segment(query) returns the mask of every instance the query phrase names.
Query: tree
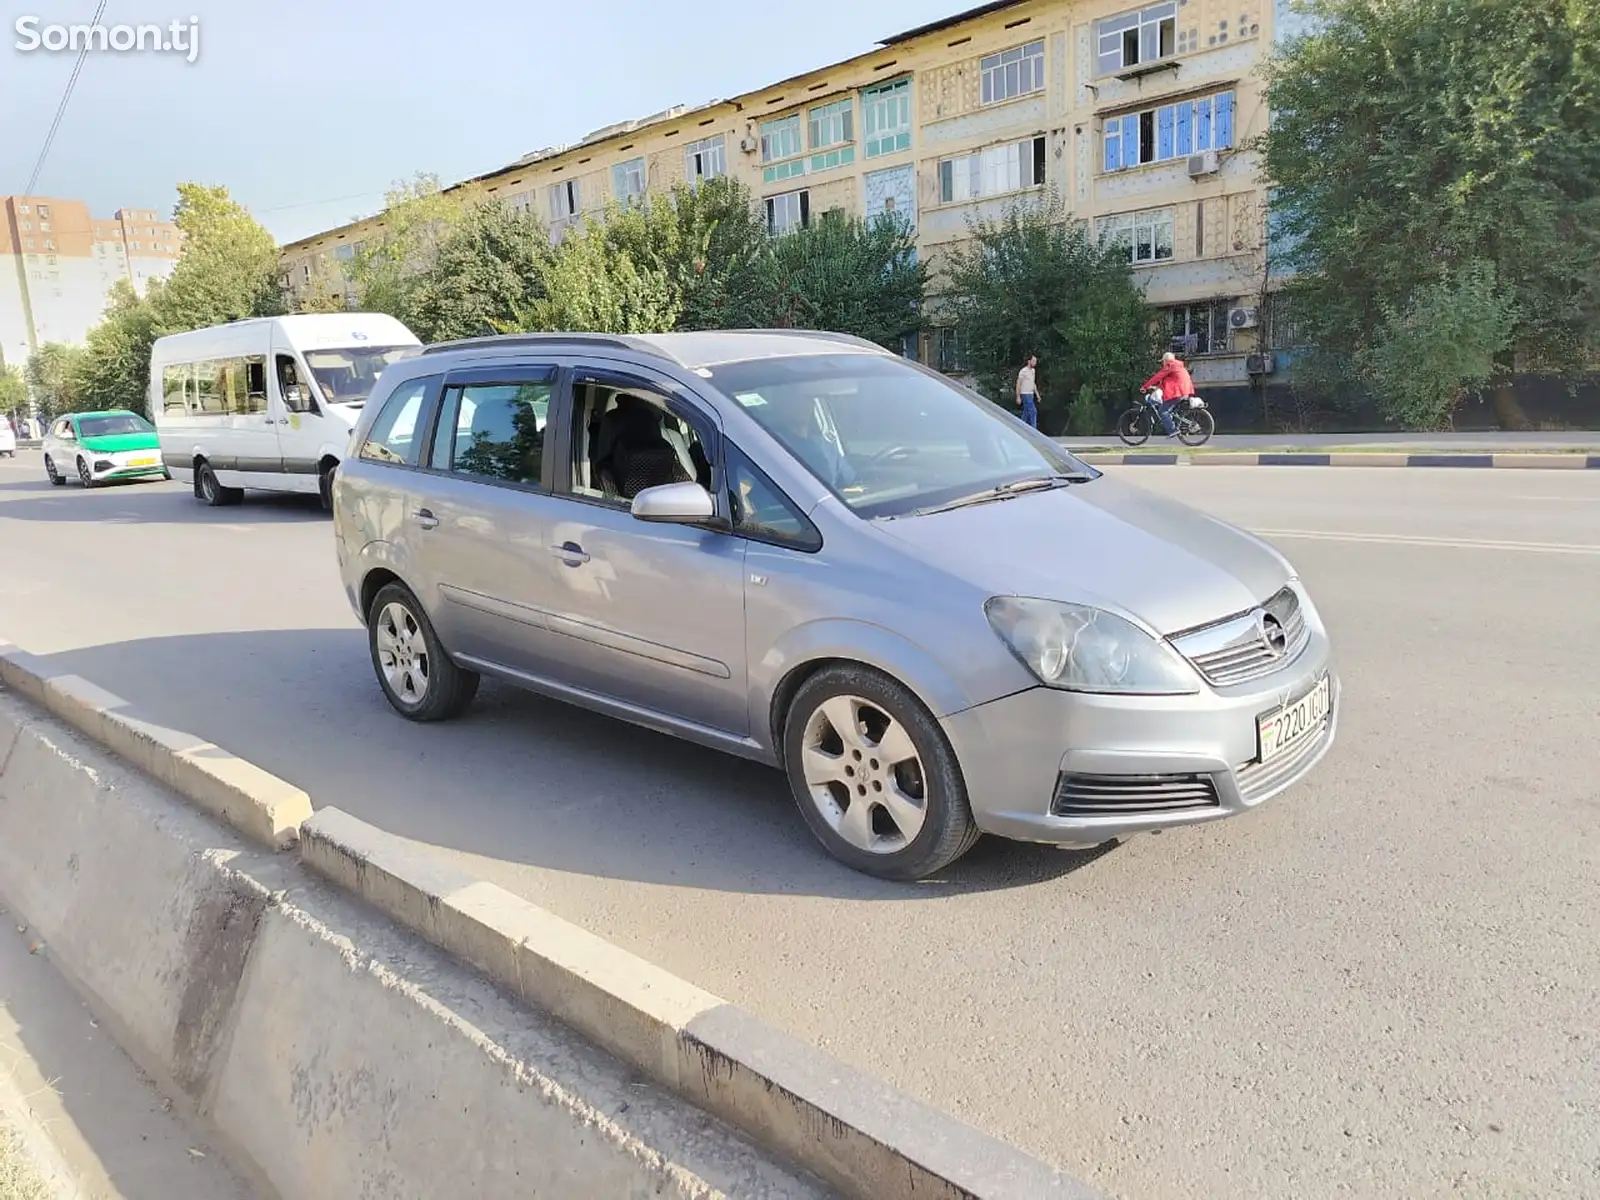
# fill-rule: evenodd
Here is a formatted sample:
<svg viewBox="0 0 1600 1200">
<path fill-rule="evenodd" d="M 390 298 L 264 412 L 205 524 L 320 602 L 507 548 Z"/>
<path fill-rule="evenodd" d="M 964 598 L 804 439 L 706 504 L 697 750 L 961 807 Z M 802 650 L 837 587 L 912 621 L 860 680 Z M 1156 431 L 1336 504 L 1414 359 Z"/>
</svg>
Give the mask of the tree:
<svg viewBox="0 0 1600 1200">
<path fill-rule="evenodd" d="M 25 375 L 21 368 L 0 364 L 0 413 L 24 412 L 28 410 L 29 393 Z"/>
<path fill-rule="evenodd" d="M 72 370 L 74 390 L 81 404 L 93 409 L 124 408 L 149 416 L 148 397 L 151 349 L 156 336 L 157 313 L 165 299 L 165 289 L 159 281 L 153 283 L 146 297 L 140 297 L 126 280 L 120 280 L 114 285 L 103 320 L 88 332 L 85 345 L 75 359 Z"/>
<path fill-rule="evenodd" d="M 1031 353 L 1039 356 L 1038 377 L 1045 426 L 1060 428 L 1070 398 L 1087 386 L 1098 400 L 1121 400 L 1149 371 L 1161 348 L 1154 315 L 1133 279 L 1126 245 L 1093 241 L 1085 223 L 1073 220 L 1054 203 L 1015 207 L 1000 220 L 974 223 L 971 242 L 950 252 L 942 298 L 945 310 L 966 339 L 968 361 L 981 389 L 1009 407 L 1015 373 Z"/>
<path fill-rule="evenodd" d="M 1439 312 L 1437 298 L 1489 266 L 1512 321 L 1496 366 L 1504 385 L 1514 364 L 1536 369 L 1576 370 L 1600 347 L 1600 88 L 1600 0 L 1317 0 L 1317 30 L 1290 43 L 1270 68 L 1267 100 L 1274 118 L 1262 144 L 1279 220 L 1299 275 L 1291 287 L 1298 321 L 1317 345 L 1353 364 L 1390 360 L 1403 342 L 1430 336 L 1413 324 Z M 1495 393 L 1501 422 L 1513 426 L 1522 420 L 1507 385 Z M 1477 360 L 1475 351 L 1457 368 L 1434 357 L 1431 365 L 1462 385 Z M 1412 326 L 1399 335 L 1384 332 L 1393 314 L 1406 314 Z"/>
<path fill-rule="evenodd" d="M 432 263 L 410 280 L 405 304 L 408 326 L 425 341 L 438 341 L 491 334 L 507 325 L 543 295 L 552 251 L 547 231 L 536 217 L 491 199 L 475 203 L 439 243 Z"/>
<path fill-rule="evenodd" d="M 517 307 L 511 320 L 498 326 L 503 332 L 556 330 L 625 333 L 667 332 L 675 328 L 679 314 L 679 296 L 665 270 L 659 264 L 637 263 L 629 251 L 610 244 L 606 221 L 592 221 L 570 232 L 551 255 L 544 273 L 543 286 L 525 303 Z"/>
<path fill-rule="evenodd" d="M 774 239 L 759 274 L 762 282 L 760 297 L 766 309 L 764 324 L 789 328 L 817 329 L 855 335 L 897 350 L 905 336 L 922 328 L 922 309 L 928 278 L 928 266 L 918 259 L 910 226 L 889 216 L 868 220 L 840 214 L 825 214 L 805 228 Z"/>
<path fill-rule="evenodd" d="M 282 311 L 277 246 L 272 236 L 230 197 L 226 188 L 184 183 L 178 186 L 179 199 L 174 220 L 184 235 L 182 255 L 165 285 L 151 299 L 158 334 L 181 332 L 254 316 L 273 315 Z"/>
<path fill-rule="evenodd" d="M 387 194 L 378 232 L 358 248 L 346 271 L 349 280 L 356 285 L 359 307 L 364 311 L 389 313 L 409 325 L 412 318 L 413 288 L 436 263 L 439 248 L 479 196 L 477 189 L 465 187 L 442 191 L 436 175 L 418 173 L 409 181 L 396 183 Z"/>
<path fill-rule="evenodd" d="M 60 343 L 50 342 L 41 346 L 31 354 L 25 367 L 26 381 L 38 406 L 41 418 L 48 421 L 62 414 L 77 411 L 78 405 L 76 363 L 83 352 L 79 348 Z"/>
</svg>

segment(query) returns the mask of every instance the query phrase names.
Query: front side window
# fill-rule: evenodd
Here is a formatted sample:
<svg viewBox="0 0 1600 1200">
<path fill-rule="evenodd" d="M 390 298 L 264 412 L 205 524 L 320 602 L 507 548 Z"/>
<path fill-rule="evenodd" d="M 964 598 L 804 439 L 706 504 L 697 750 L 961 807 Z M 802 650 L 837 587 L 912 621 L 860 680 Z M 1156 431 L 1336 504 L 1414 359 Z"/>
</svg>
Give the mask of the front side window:
<svg viewBox="0 0 1600 1200">
<path fill-rule="evenodd" d="M 793 356 L 727 364 L 713 368 L 709 381 L 776 439 L 791 456 L 860 516 L 869 518 L 902 516 L 1009 483 L 1068 475 L 1093 477 L 1095 473 L 1050 440 L 1006 417 L 995 405 L 901 359 L 867 354 Z"/>
<path fill-rule="evenodd" d="M 430 381 L 425 378 L 402 383 L 388 398 L 373 424 L 359 452 L 359 457 L 367 461 L 398 465 L 416 466 L 419 461 L 420 440 L 418 426 Z"/>
<path fill-rule="evenodd" d="M 307 364 L 328 403 L 362 405 L 371 394 L 384 367 L 412 356 L 421 351 L 419 346 L 389 346 L 308 350 L 304 355 Z"/>
<path fill-rule="evenodd" d="M 821 548 L 821 536 L 814 526 L 788 497 L 740 451 L 727 445 L 724 460 L 729 507 L 735 532 L 750 539 L 811 551 Z"/>
<path fill-rule="evenodd" d="M 981 101 L 985 104 L 998 103 L 1043 90 L 1045 86 L 1044 67 L 1044 41 L 1040 40 L 980 59 L 981 87 Z"/>
<path fill-rule="evenodd" d="M 594 380 L 581 382 L 575 389 L 572 410 L 572 457 L 568 488 L 573 495 L 626 507 L 641 490 L 674 483 L 696 482 L 710 490 L 712 480 L 710 460 L 701 435 L 694 425 L 673 411 L 663 397 L 648 388 Z"/>
<path fill-rule="evenodd" d="M 547 421 L 555 373 L 551 371 L 549 380 L 508 383 L 470 384 L 448 389 L 435 434 L 431 466 L 457 474 L 532 487 L 542 486 L 543 460 Z"/>
</svg>

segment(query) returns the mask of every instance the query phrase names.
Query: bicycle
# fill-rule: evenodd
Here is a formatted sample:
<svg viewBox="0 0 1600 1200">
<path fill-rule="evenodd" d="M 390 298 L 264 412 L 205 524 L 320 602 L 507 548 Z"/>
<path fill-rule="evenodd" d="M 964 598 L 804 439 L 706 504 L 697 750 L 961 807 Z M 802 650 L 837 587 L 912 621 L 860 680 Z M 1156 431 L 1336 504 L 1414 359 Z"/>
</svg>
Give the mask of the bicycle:
<svg viewBox="0 0 1600 1200">
<path fill-rule="evenodd" d="M 1122 413 L 1117 422 L 1117 435 L 1126 445 L 1135 446 L 1144 444 L 1161 422 L 1157 407 L 1162 403 L 1160 388 L 1152 388 L 1143 395 L 1140 401 Z M 1186 446 L 1197 447 L 1205 444 L 1215 432 L 1215 421 L 1204 401 L 1197 395 L 1173 405 L 1171 412 L 1178 439 Z"/>
</svg>

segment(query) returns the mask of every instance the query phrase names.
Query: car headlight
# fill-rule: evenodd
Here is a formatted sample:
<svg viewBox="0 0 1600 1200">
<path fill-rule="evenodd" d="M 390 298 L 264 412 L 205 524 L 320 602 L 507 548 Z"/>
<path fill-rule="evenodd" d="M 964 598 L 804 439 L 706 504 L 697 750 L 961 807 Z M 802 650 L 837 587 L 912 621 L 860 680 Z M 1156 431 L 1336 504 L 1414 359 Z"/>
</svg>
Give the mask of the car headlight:
<svg viewBox="0 0 1600 1200">
<path fill-rule="evenodd" d="M 984 607 L 992 629 L 1045 686 L 1075 691 L 1141 694 L 1192 694 L 1200 691 L 1195 673 L 1172 648 L 1121 617 L 1098 608 L 1046 600 L 1012 597 L 993 597 Z"/>
</svg>

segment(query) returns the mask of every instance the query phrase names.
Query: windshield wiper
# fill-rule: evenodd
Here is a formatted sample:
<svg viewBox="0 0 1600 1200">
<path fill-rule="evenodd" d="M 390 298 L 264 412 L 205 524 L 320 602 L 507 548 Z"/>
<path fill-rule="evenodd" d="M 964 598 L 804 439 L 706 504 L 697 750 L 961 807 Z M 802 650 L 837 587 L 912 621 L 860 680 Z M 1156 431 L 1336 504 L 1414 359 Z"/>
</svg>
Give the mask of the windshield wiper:
<svg viewBox="0 0 1600 1200">
<path fill-rule="evenodd" d="M 1077 483 L 1088 482 L 1092 477 L 1081 474 L 1060 474 L 1026 478 L 1002 484 L 934 506 L 917 510 L 915 515 L 931 515 L 969 506 L 1007 499 L 1032 491 L 1051 490 Z"/>
</svg>

